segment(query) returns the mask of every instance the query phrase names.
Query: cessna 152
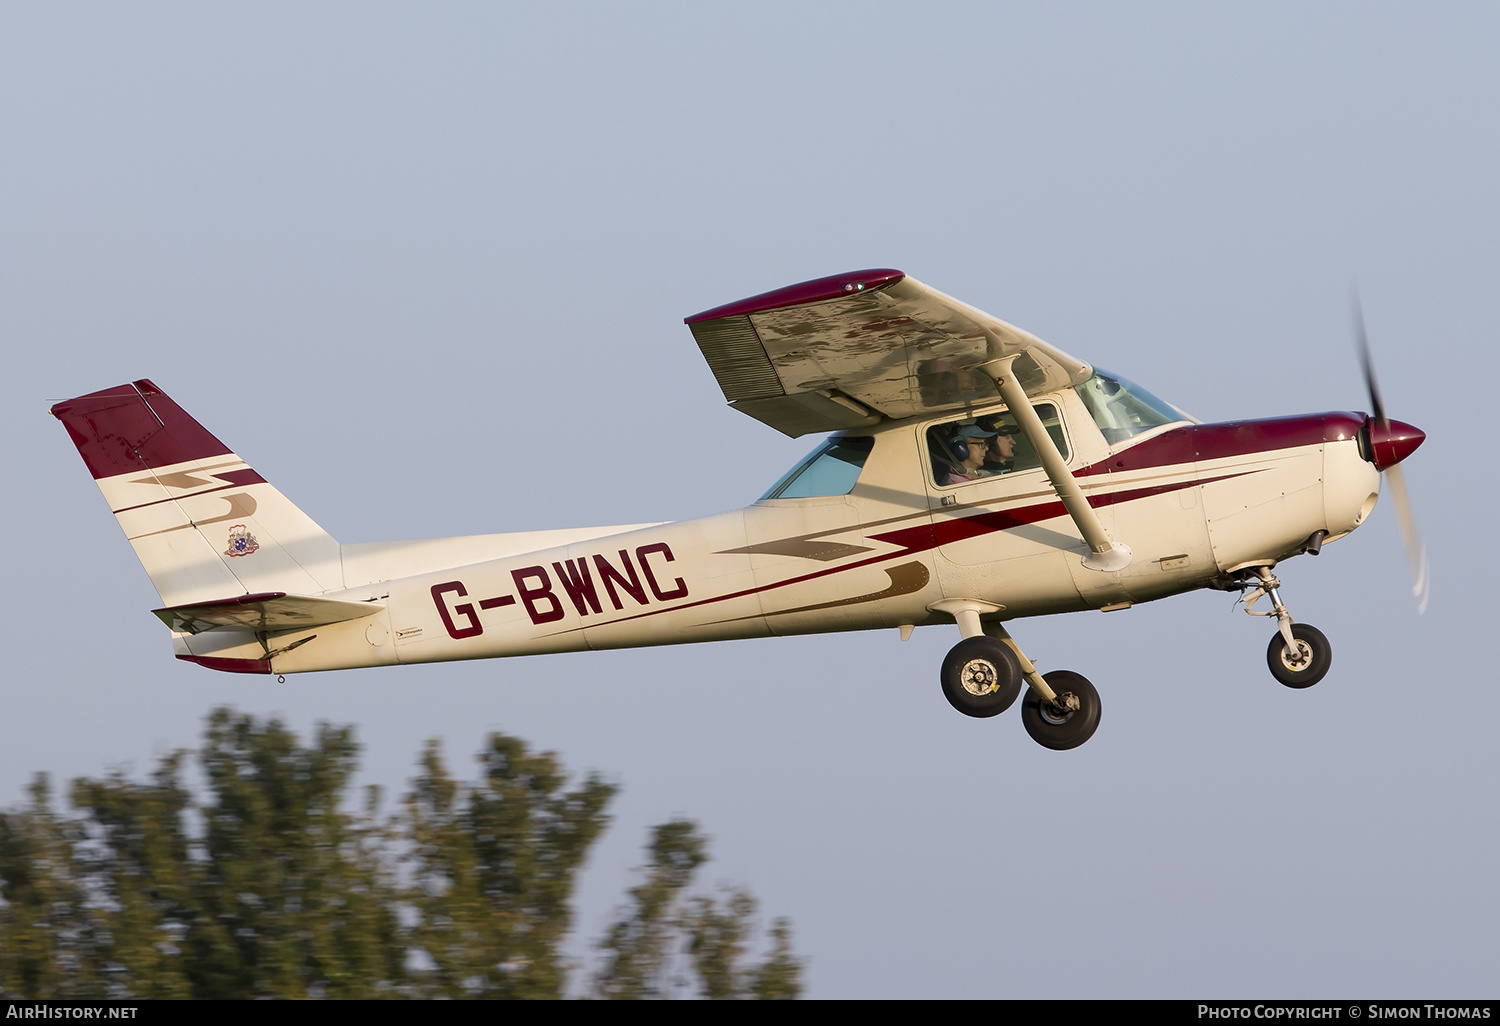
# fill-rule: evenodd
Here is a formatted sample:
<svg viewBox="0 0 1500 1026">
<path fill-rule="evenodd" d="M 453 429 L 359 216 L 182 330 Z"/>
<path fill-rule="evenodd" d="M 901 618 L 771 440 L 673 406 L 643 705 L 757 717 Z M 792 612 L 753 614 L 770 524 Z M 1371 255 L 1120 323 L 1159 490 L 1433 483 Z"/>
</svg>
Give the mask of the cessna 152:
<svg viewBox="0 0 1500 1026">
<path fill-rule="evenodd" d="M 943 691 L 958 711 L 981 718 L 1004 712 L 1029 684 L 1021 712 L 1027 733 L 1049 749 L 1073 749 L 1093 735 L 1100 718 L 1099 696 L 1089 680 L 1069 670 L 1040 674 L 1007 630 L 1008 620 L 1070 610 L 1114 609 L 1204 587 L 1244 592 L 1249 613 L 1276 617 L 1267 659 L 1274 677 L 1293 689 L 1314 685 L 1330 669 L 1330 646 L 1319 630 L 1291 620 L 1273 568 L 1356 529 L 1376 505 L 1382 470 L 1390 480 L 1420 599 L 1425 597 L 1425 558 L 1413 533 L 1398 465 L 1426 436 L 1383 412 L 1360 331 L 1374 414 L 1338 412 L 1219 424 L 1201 424 L 1143 389 L 891 269 L 876 269 L 809 281 L 709 310 L 685 319 L 731 406 L 789 435 L 832 434 L 748 508 L 691 521 L 342 546 L 148 379 L 59 402 L 50 412 L 62 421 L 165 604 L 154 612 L 171 629 L 176 657 L 216 670 L 265 674 L 850 630 L 956 623 L 962 636 L 940 669 Z"/>
</svg>

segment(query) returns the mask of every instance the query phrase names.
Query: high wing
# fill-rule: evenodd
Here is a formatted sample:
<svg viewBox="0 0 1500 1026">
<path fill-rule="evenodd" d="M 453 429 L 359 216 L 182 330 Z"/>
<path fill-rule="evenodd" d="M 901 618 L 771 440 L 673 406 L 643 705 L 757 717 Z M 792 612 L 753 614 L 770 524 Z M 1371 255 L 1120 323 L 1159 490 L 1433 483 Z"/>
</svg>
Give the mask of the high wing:
<svg viewBox="0 0 1500 1026">
<path fill-rule="evenodd" d="M 946 295 L 894 269 L 870 269 L 808 281 L 708 310 L 685 319 L 731 406 L 792 437 L 950 411 L 1000 399 L 994 379 L 980 367 L 1019 353 L 1012 369 L 1028 396 L 1084 382 L 1093 373 L 1090 365 L 1051 346 L 1027 332 Z"/>
</svg>

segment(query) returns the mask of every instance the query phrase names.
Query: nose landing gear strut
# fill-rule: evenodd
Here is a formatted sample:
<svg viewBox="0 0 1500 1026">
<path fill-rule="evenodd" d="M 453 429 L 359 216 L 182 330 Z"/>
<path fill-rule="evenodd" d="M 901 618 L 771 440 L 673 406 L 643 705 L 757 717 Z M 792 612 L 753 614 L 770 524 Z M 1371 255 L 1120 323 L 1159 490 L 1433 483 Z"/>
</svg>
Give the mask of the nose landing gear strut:
<svg viewBox="0 0 1500 1026">
<path fill-rule="evenodd" d="M 1279 630 L 1271 639 L 1267 653 L 1268 666 L 1273 676 L 1285 686 L 1296 689 L 1310 688 L 1324 678 L 1331 665 L 1331 645 L 1321 631 L 1311 625 L 1294 623 L 1279 595 L 1280 582 L 1269 565 L 1247 569 L 1246 586 L 1254 581 L 1255 587 L 1244 595 L 1245 611 L 1248 615 L 1276 616 Z M 1273 609 L 1257 610 L 1252 607 L 1263 597 L 1270 597 Z"/>
</svg>

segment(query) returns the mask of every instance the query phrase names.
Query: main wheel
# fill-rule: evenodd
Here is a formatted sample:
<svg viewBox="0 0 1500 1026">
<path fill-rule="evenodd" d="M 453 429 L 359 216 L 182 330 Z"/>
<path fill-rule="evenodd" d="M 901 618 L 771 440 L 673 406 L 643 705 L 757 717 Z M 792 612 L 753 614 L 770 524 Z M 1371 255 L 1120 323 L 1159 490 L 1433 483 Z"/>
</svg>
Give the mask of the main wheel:
<svg viewBox="0 0 1500 1026">
<path fill-rule="evenodd" d="M 1285 686 L 1296 689 L 1310 688 L 1324 678 L 1331 666 L 1331 645 L 1321 631 L 1307 624 L 1294 624 L 1290 630 L 1297 644 L 1297 655 L 1295 659 L 1279 631 L 1272 638 L 1267 651 L 1268 666 L 1273 676 Z"/>
<path fill-rule="evenodd" d="M 1043 678 L 1062 701 L 1070 694 L 1078 699 L 1078 709 L 1070 710 L 1043 699 L 1035 688 L 1029 688 L 1022 704 L 1022 722 L 1031 738 L 1044 747 L 1055 750 L 1069 750 L 1080 746 L 1096 733 L 1100 717 L 1100 702 L 1098 694 L 1091 682 L 1076 672 L 1063 670 L 1046 673 Z"/>
<path fill-rule="evenodd" d="M 1009 647 L 988 637 L 976 636 L 962 641 L 949 652 L 942 665 L 941 680 L 944 693 L 950 703 L 959 711 L 969 716 L 982 718 L 994 716 L 1008 709 L 1019 695 L 1023 675 L 1018 659 Z"/>
</svg>

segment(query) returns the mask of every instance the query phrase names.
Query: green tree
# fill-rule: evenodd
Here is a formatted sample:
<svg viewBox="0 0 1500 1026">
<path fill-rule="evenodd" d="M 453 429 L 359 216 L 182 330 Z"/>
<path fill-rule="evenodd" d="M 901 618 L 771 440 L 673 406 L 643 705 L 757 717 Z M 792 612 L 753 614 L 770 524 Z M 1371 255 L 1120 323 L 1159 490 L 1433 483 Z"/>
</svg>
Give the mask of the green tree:
<svg viewBox="0 0 1500 1026">
<path fill-rule="evenodd" d="M 211 714 L 199 758 L 205 774 L 207 801 L 196 805 L 180 774 L 187 752 L 163 758 L 149 783 L 136 783 L 118 773 L 73 784 L 72 802 L 84 815 L 77 832 L 87 841 L 74 845 L 73 872 L 89 899 L 86 908 L 96 958 L 130 995 L 152 998 L 373 997 L 402 981 L 405 959 L 398 935 L 398 894 L 385 867 L 381 830 L 373 823 L 374 793 L 363 818 L 342 809 L 359 750 L 349 729 L 319 725 L 314 744 L 304 747 L 279 720 L 262 723 L 222 708 Z M 188 833 L 195 818 L 201 829 Z"/>
<path fill-rule="evenodd" d="M 115 772 L 74 782 L 69 794 L 77 816 L 55 814 L 47 777 L 36 777 L 25 808 L 0 813 L 0 995 L 20 998 L 560 997 L 568 993 L 568 963 L 562 949 L 571 926 L 570 896 L 589 851 L 609 821 L 605 810 L 618 789 L 592 774 L 574 787 L 554 754 L 532 752 L 517 738 L 492 734 L 480 756 L 481 778 L 466 784 L 449 776 L 436 742 L 428 743 L 400 814 L 381 820 L 378 789 L 368 789 L 362 811 L 349 812 L 348 794 L 359 752 L 351 729 L 320 724 L 306 747 L 282 724 L 219 709 L 210 715 L 201 749 L 164 756 L 145 782 Z M 778 920 L 768 961 L 743 967 L 755 903 L 746 893 L 683 903 L 680 896 L 706 855 L 706 841 L 691 822 L 675 821 L 654 829 L 647 879 L 631 891 L 632 911 L 599 945 L 608 955 L 597 990 L 618 997 L 670 996 L 682 989 L 666 975 L 680 949 L 706 997 L 797 996 L 802 965 L 791 955 L 789 926 Z M 204 771 L 200 798 L 183 778 L 194 754 Z"/>
<path fill-rule="evenodd" d="M 50 784 L 45 774 L 37 774 L 29 788 L 30 804 L 22 810 L 0 813 L 0 941 L 0 993 L 38 998 L 83 998 L 100 996 L 99 969 L 92 956 L 94 944 L 85 907 L 87 896 L 73 873 L 73 845 L 79 838 L 76 824 L 59 818 L 52 812 Z"/>
<path fill-rule="evenodd" d="M 779 916 L 771 925 L 771 948 L 766 958 L 751 974 L 748 996 L 760 1000 L 788 1000 L 800 997 L 802 989 L 801 975 L 804 963 L 791 953 L 791 920 Z"/>
<path fill-rule="evenodd" d="M 492 733 L 480 758 L 484 774 L 475 785 L 461 785 L 448 776 L 435 741 L 428 745 L 406 807 L 411 852 L 407 860 L 415 883 L 408 896 L 419 917 L 411 939 L 433 962 L 421 993 L 453 997 L 558 998 L 566 993 L 566 968 L 560 946 L 571 925 L 570 894 L 590 848 L 607 824 L 606 807 L 618 789 L 592 774 L 574 790 L 565 790 L 566 777 L 552 753 L 532 754 L 519 739 Z"/>
<path fill-rule="evenodd" d="M 710 999 L 797 998 L 801 991 L 801 962 L 791 954 L 789 921 L 777 919 L 771 929 L 772 946 L 764 963 L 747 966 L 748 943 L 754 932 L 755 898 L 742 889 L 727 891 L 722 902 L 711 896 L 682 897 L 698 868 L 708 860 L 707 840 L 692 821 L 676 820 L 654 828 L 648 848 L 649 864 L 641 870 L 645 879 L 630 891 L 631 904 L 599 944 L 604 958 L 593 983 L 596 996 L 612 999 L 647 999 L 673 996 L 694 985 L 698 996 Z M 677 953 L 687 954 L 687 966 L 678 965 Z"/>
<path fill-rule="evenodd" d="M 260 725 L 251 718 L 222 709 L 211 714 L 201 758 L 212 800 L 202 807 L 203 830 L 193 876 L 196 917 L 185 937 L 195 996 L 373 997 L 400 980 L 404 972 L 395 892 L 383 856 L 380 831 L 372 819 L 379 795 L 371 794 L 364 817 L 353 817 L 342 808 L 359 753 L 351 728 L 319 724 L 314 745 L 303 747 L 279 720 Z"/>
<path fill-rule="evenodd" d="M 676 820 L 655 828 L 648 849 L 651 858 L 643 881 L 629 892 L 632 902 L 627 916 L 613 924 L 599 946 L 604 953 L 604 963 L 596 977 L 595 986 L 598 996 L 615 999 L 643 999 L 667 996 L 671 991 L 672 953 L 679 925 L 675 912 L 678 897 L 701 864 L 707 860 L 706 842 L 692 821 Z"/>
<path fill-rule="evenodd" d="M 99 781 L 76 780 L 71 795 L 73 805 L 87 814 L 75 826 L 76 834 L 89 840 L 73 847 L 72 872 L 90 898 L 82 910 L 89 923 L 93 954 L 104 967 L 105 979 L 129 980 L 128 984 L 104 985 L 104 996 L 124 996 L 124 992 L 144 998 L 179 998 L 192 996 L 191 965 L 183 956 L 182 941 L 201 918 L 196 902 L 196 862 L 182 821 L 192 801 L 179 776 L 183 753 L 177 753 L 162 759 L 150 783 L 136 784 L 116 772 Z"/>
</svg>

